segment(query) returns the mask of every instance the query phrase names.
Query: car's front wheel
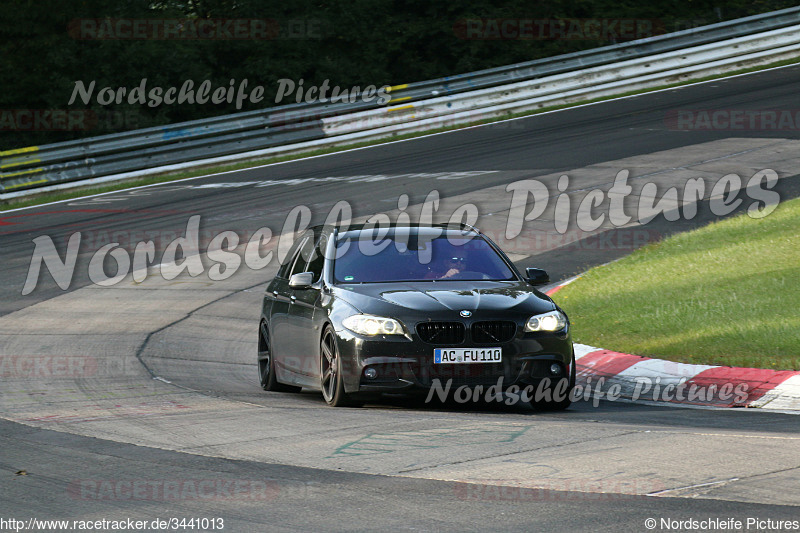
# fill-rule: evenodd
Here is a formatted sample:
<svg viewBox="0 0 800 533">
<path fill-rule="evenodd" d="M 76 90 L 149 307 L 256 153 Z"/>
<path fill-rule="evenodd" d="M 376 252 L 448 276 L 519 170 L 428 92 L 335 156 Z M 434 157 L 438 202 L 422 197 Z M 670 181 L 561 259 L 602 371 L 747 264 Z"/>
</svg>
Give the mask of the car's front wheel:
<svg viewBox="0 0 800 533">
<path fill-rule="evenodd" d="M 344 389 L 344 378 L 342 374 L 342 364 L 340 354 L 337 347 L 335 332 L 331 326 L 326 326 L 322 338 L 320 346 L 320 383 L 323 397 L 328 405 L 334 407 L 353 406 L 357 406 L 358 402 L 354 401 L 351 395 L 347 394 Z"/>
<path fill-rule="evenodd" d="M 258 353 L 258 366 L 261 386 L 265 391 L 284 392 L 300 392 L 301 387 L 283 384 L 278 382 L 275 375 L 274 366 L 274 359 L 272 355 L 269 332 L 266 322 L 262 321 L 259 328 Z"/>
</svg>

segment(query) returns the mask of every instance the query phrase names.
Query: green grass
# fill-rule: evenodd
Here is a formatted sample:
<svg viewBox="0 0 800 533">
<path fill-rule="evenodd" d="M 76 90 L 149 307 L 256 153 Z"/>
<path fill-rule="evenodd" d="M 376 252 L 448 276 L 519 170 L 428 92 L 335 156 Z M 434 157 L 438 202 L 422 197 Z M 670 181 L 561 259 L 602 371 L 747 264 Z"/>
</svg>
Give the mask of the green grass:
<svg viewBox="0 0 800 533">
<path fill-rule="evenodd" d="M 612 350 L 691 363 L 798 370 L 800 366 L 800 310 L 800 198 L 780 204 L 769 216 L 757 220 L 744 215 L 716 222 L 694 231 L 675 235 L 660 242 L 651 244 L 616 262 L 591 269 L 583 276 L 553 296 L 571 317 L 575 341 Z"/>
<path fill-rule="evenodd" d="M 426 131 L 391 136 L 380 139 L 335 147 L 324 148 L 301 153 L 230 164 L 202 167 L 190 171 L 172 172 L 105 185 L 82 187 L 61 192 L 47 193 L 30 197 L 0 201 L 0 212 L 18 208 L 128 189 L 136 187 L 235 170 L 250 168 L 262 165 L 298 159 L 380 144 L 475 126 L 567 108 L 676 87 L 777 67 L 800 63 L 800 57 L 760 66 L 751 67 L 717 75 L 710 76 L 629 92 L 571 103 L 553 106 L 517 113 L 510 113 L 494 118 L 443 127 Z"/>
</svg>

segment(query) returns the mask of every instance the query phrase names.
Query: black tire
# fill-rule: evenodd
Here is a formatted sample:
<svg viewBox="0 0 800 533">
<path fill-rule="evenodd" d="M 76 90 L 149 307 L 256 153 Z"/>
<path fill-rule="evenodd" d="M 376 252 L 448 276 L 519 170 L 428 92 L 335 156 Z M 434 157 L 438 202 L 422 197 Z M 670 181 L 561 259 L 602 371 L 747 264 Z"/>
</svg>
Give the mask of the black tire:
<svg viewBox="0 0 800 533">
<path fill-rule="evenodd" d="M 566 393 L 562 399 L 554 399 L 550 401 L 545 401 L 531 402 L 532 407 L 539 411 L 560 411 L 565 410 L 571 406 L 571 396 L 575 385 L 577 368 L 576 370 L 574 353 L 573 352 L 571 367 L 572 371 L 569 377 L 569 383 L 566 389 Z M 559 381 L 556 381 L 551 389 L 554 391 L 559 389 L 558 385 Z M 562 380 L 568 378 L 561 378 Z"/>
<path fill-rule="evenodd" d="M 259 329 L 258 354 L 258 364 L 260 383 L 263 390 L 274 392 L 301 392 L 301 387 L 283 384 L 277 381 L 274 369 L 273 360 L 271 353 L 271 346 L 269 340 L 269 331 L 265 321 L 261 321 Z"/>
<path fill-rule="evenodd" d="M 355 400 L 351 395 L 346 393 L 344 389 L 344 381 L 342 375 L 342 365 L 337 346 L 335 331 L 329 326 L 325 327 L 320 344 L 320 386 L 324 400 L 330 407 L 355 407 L 363 404 Z"/>
</svg>

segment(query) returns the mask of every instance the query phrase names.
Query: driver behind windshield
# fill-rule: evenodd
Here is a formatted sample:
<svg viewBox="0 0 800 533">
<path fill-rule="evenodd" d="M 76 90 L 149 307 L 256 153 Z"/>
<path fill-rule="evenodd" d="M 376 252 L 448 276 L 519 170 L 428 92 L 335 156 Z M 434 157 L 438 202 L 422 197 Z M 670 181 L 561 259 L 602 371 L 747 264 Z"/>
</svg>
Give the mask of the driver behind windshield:
<svg viewBox="0 0 800 533">
<path fill-rule="evenodd" d="M 466 259 L 463 257 L 448 257 L 443 261 L 439 260 L 431 263 L 429 267 L 429 272 L 424 279 L 446 279 L 456 275 L 465 270 Z"/>
</svg>

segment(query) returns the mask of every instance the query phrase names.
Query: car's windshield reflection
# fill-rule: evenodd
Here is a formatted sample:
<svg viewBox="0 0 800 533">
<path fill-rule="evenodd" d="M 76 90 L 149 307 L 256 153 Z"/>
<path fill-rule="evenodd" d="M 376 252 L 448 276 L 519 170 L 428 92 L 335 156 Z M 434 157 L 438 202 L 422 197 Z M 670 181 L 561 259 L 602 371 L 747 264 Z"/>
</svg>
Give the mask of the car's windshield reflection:
<svg viewBox="0 0 800 533">
<path fill-rule="evenodd" d="M 334 263 L 334 279 L 339 283 L 356 283 L 434 281 L 481 281 L 502 281 L 515 279 L 513 272 L 500 255 L 478 234 L 467 237 L 440 236 L 427 239 L 420 238 L 411 240 L 393 235 L 386 236 L 379 240 L 349 237 L 345 235 L 336 244 L 337 251 Z"/>
</svg>

